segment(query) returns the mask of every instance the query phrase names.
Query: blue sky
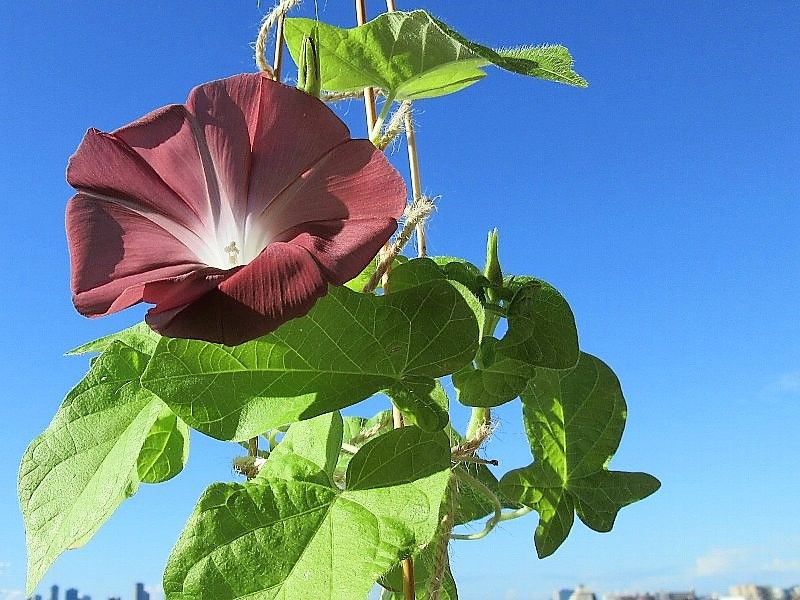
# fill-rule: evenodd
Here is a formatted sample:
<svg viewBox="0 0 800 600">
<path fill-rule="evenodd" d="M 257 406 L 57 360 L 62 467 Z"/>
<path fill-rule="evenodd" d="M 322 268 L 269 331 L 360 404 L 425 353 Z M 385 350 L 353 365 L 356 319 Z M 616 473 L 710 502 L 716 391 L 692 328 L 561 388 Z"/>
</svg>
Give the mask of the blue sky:
<svg viewBox="0 0 800 600">
<path fill-rule="evenodd" d="M 730 584 L 750 582 L 786 585 L 800 583 L 800 521 L 796 514 L 800 489 L 800 320 L 800 235 L 800 76 L 798 72 L 800 4 L 792 1 L 705 3 L 675 2 L 470 2 L 397 0 L 399 9 L 427 8 L 463 34 L 491 45 L 561 42 L 573 50 L 577 70 L 591 82 L 589 90 L 577 90 L 497 72 L 457 96 L 419 102 L 416 108 L 424 191 L 441 197 L 429 230 L 430 252 L 482 260 L 486 230 L 498 226 L 505 271 L 542 277 L 563 291 L 576 313 L 583 348 L 607 361 L 619 375 L 629 404 L 629 421 L 614 468 L 651 471 L 664 483 L 656 496 L 622 511 L 612 534 L 598 535 L 579 524 L 556 555 L 540 562 L 532 547 L 535 516 L 502 526 L 485 542 L 458 542 L 452 553 L 462 598 L 542 599 L 555 589 L 585 583 L 601 591 L 682 588 L 724 592 Z M 0 600 L 16 600 L 24 582 L 24 534 L 15 495 L 16 466 L 28 442 L 46 426 L 64 395 L 86 371 L 86 359 L 61 357 L 68 348 L 138 321 L 142 309 L 91 322 L 78 315 L 71 305 L 62 211 L 71 191 L 63 179 L 66 161 L 89 126 L 110 131 L 163 104 L 182 102 L 195 84 L 253 69 L 250 47 L 263 11 L 253 1 L 96 3 L 11 0 L 0 4 L 0 132 L 0 173 L 3 291 L 2 407 L 0 469 Z M 194 435 L 189 467 L 171 483 L 142 488 L 84 548 L 61 557 L 42 585 L 77 586 L 99 599 L 118 593 L 129 599 L 135 580 L 157 586 L 169 550 L 200 492 L 212 481 L 233 479 L 230 462 L 237 448 Z M 510 469 L 530 462 L 516 406 L 499 409 L 500 429 L 486 453 Z M 338 24 L 352 24 L 351 1 L 320 0 L 321 17 Z M 362 105 L 354 101 L 339 107 L 356 136 L 364 136 Z M 401 144 L 391 155 L 400 169 L 406 168 Z M 373 15 L 383 2 L 371 0 Z"/>
</svg>

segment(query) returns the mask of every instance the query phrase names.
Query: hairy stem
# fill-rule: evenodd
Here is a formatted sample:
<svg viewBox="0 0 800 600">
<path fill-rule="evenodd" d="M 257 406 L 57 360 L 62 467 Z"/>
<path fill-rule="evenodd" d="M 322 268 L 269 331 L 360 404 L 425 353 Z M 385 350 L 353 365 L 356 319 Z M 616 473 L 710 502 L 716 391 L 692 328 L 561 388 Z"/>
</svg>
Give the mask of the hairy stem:
<svg viewBox="0 0 800 600">
<path fill-rule="evenodd" d="M 437 545 L 434 554 L 433 566 L 428 584 L 428 600 L 439 600 L 441 592 L 445 569 L 449 561 L 448 549 L 450 537 L 454 524 L 455 501 L 457 492 L 457 484 L 455 476 L 452 472 L 448 478 L 448 483 L 445 493 L 445 509 L 435 541 Z"/>
<path fill-rule="evenodd" d="M 377 147 L 380 143 L 383 125 L 394 102 L 394 95 L 389 95 L 384 100 L 381 111 L 377 118 L 375 123 L 370 133 L 370 139 Z"/>
<path fill-rule="evenodd" d="M 421 180 L 415 133 L 412 115 L 410 111 L 405 115 L 405 127 L 407 143 L 407 150 L 408 154 L 413 196 L 414 200 L 422 198 L 421 185 Z M 427 254 L 427 244 L 424 223 L 420 223 L 416 225 L 416 231 L 418 251 L 418 257 L 425 257 Z"/>
</svg>

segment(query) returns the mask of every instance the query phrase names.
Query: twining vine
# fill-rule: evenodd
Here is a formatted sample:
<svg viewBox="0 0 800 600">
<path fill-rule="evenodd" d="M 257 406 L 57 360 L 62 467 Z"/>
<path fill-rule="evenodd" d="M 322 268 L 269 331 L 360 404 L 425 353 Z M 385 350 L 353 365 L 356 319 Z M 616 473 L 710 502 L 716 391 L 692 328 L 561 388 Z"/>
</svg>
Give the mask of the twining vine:
<svg viewBox="0 0 800 600">
<path fill-rule="evenodd" d="M 189 458 L 190 430 L 243 447 L 234 467 L 241 481 L 213 483 L 201 496 L 165 566 L 164 589 L 168 600 L 264 598 L 363 600 L 377 584 L 384 599 L 454 600 L 459 596 L 447 553 L 452 541 L 481 541 L 503 521 L 538 513 L 533 542 L 540 558 L 556 552 L 578 518 L 595 531 L 610 531 L 620 509 L 657 491 L 660 482 L 647 474 L 608 469 L 621 439 L 628 410 L 619 382 L 607 364 L 582 349 L 569 303 L 553 286 L 532 276 L 503 271 L 497 230 L 490 230 L 483 268 L 455 256 L 427 256 L 425 224 L 436 208 L 422 190 L 412 104 L 447 96 L 482 81 L 490 68 L 579 88 L 586 87 L 567 49 L 557 44 L 494 49 L 469 40 L 424 10 L 398 11 L 393 0 L 386 0 L 385 12 L 368 21 L 365 0 L 355 0 L 356 26 L 349 28 L 287 15 L 301 0 L 284 0 L 265 16 L 255 43 L 256 72 L 200 84 L 183 104 L 171 104 L 108 134 L 91 128 L 70 160 L 66 178 L 76 192 L 65 207 L 73 303 L 85 316 L 105 316 L 143 301 L 151 305 L 144 322 L 75 348 L 69 355 L 94 354 L 87 375 L 68 393 L 48 428 L 32 442 L 22 459 L 18 486 L 28 545 L 28 593 L 32 593 L 61 552 L 83 545 L 141 484 L 159 484 L 178 475 Z M 491 408 L 519 401 L 533 462 L 496 475 L 499 464 L 480 455 L 495 428 Z M 355 97 L 365 100 L 366 139 L 355 139 L 326 104 Z M 404 133 L 409 163 L 411 191 L 383 151 Z M 357 417 L 360 402 L 379 393 L 391 399 L 386 411 Z M 451 399 L 472 409 L 463 434 L 450 423 Z M 296 87 L 282 82 L 285 47 L 298 66 Z M 417 256 L 402 254 L 415 235 Z M 271 31 L 275 31 L 271 63 L 267 57 Z M 481 527 L 468 533 L 461 526 L 477 522 Z"/>
</svg>

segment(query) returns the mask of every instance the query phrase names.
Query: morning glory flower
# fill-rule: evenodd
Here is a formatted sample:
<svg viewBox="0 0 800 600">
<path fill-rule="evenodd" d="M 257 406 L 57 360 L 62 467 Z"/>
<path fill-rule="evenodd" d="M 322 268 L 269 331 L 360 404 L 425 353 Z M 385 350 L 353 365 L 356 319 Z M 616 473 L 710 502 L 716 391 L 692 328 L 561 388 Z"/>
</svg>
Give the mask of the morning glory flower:
<svg viewBox="0 0 800 600">
<path fill-rule="evenodd" d="M 151 328 L 166 336 L 199 339 L 233 345 L 264 335 L 290 319 L 306 314 L 331 284 L 340 285 L 359 274 L 391 236 L 405 207 L 406 188 L 400 175 L 368 140 L 351 140 L 347 127 L 318 99 L 259 74 L 246 74 L 204 84 L 192 90 L 185 105 L 167 106 L 109 134 L 91 128 L 68 163 L 67 180 L 77 191 L 67 205 L 66 226 L 71 260 L 73 301 L 79 313 L 92 317 L 113 313 L 141 302 L 154 304 L 145 317 Z"/>
</svg>

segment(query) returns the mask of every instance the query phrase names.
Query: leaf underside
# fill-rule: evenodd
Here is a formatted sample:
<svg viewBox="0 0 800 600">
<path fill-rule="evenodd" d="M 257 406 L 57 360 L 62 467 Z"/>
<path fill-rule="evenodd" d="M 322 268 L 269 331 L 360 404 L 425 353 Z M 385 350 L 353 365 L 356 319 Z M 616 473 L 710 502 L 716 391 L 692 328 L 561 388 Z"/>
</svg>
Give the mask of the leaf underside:
<svg viewBox="0 0 800 600">
<path fill-rule="evenodd" d="M 524 423 L 535 461 L 527 467 L 510 471 L 500 481 L 500 490 L 508 498 L 535 509 L 541 518 L 535 534 L 536 551 L 541 558 L 550 555 L 562 544 L 571 529 L 575 512 L 590 529 L 601 532 L 611 531 L 618 512 L 622 507 L 647 497 L 660 487 L 658 480 L 645 473 L 609 471 L 607 465 L 618 448 L 626 417 L 626 405 L 617 378 L 608 366 L 593 356 L 582 352 L 578 364 L 568 372 L 539 369 L 522 395 Z"/>
<path fill-rule="evenodd" d="M 169 559 L 165 574 L 164 587 L 168 600 L 230 600 L 244 598 L 314 600 L 363 600 L 379 577 L 400 560 L 431 540 L 438 525 L 440 507 L 449 476 L 450 461 L 448 437 L 442 432 L 430 433 L 411 426 L 389 432 L 366 443 L 352 459 L 347 469 L 345 491 L 322 481 L 327 477 L 313 474 L 316 463 L 293 452 L 271 457 L 266 461 L 284 463 L 262 471 L 255 480 L 244 484 L 214 484 L 204 493 Z M 272 473 L 294 471 L 294 478 L 274 478 Z M 335 424 L 324 437 L 337 437 Z M 291 426 L 301 428 L 312 421 L 307 421 Z M 331 455 L 320 462 L 330 464 Z M 324 423 L 317 420 L 316 429 Z"/>
<path fill-rule="evenodd" d="M 18 493 L 25 523 L 28 554 L 27 588 L 29 594 L 62 551 L 80 546 L 87 542 L 123 501 L 135 493 L 140 482 L 137 466 L 142 449 L 165 406 L 156 396 L 141 387 L 139 379 L 149 359 L 146 355 L 116 340 L 95 360 L 89 373 L 66 397 L 48 428 L 30 444 L 23 457 L 18 482 Z"/>
<path fill-rule="evenodd" d="M 400 100 L 430 98 L 452 93 L 474 84 L 485 76 L 484 67 L 491 65 L 519 74 L 585 88 L 587 82 L 572 70 L 572 58 L 566 48 L 556 45 L 532 46 L 495 50 L 468 40 L 424 11 L 386 13 L 360 27 L 345 29 L 303 18 L 290 18 L 285 21 L 285 33 L 288 47 L 296 63 L 300 60 L 303 39 L 315 30 L 319 46 L 322 87 L 330 91 L 352 91 L 374 86 L 385 91 L 389 97 Z"/>
<path fill-rule="evenodd" d="M 151 366 L 141 378 L 144 386 L 164 400 L 179 417 L 194 428 L 219 439 L 243 440 L 278 426 L 343 408 L 398 384 L 427 382 L 433 387 L 435 378 L 454 372 L 473 359 L 478 346 L 478 322 L 465 297 L 472 295 L 460 285 L 442 281 L 433 281 L 386 296 L 363 295 L 343 287 L 331 289 L 307 316 L 294 319 L 267 336 L 233 347 L 192 340 L 162 338 L 156 348 Z"/>
</svg>

